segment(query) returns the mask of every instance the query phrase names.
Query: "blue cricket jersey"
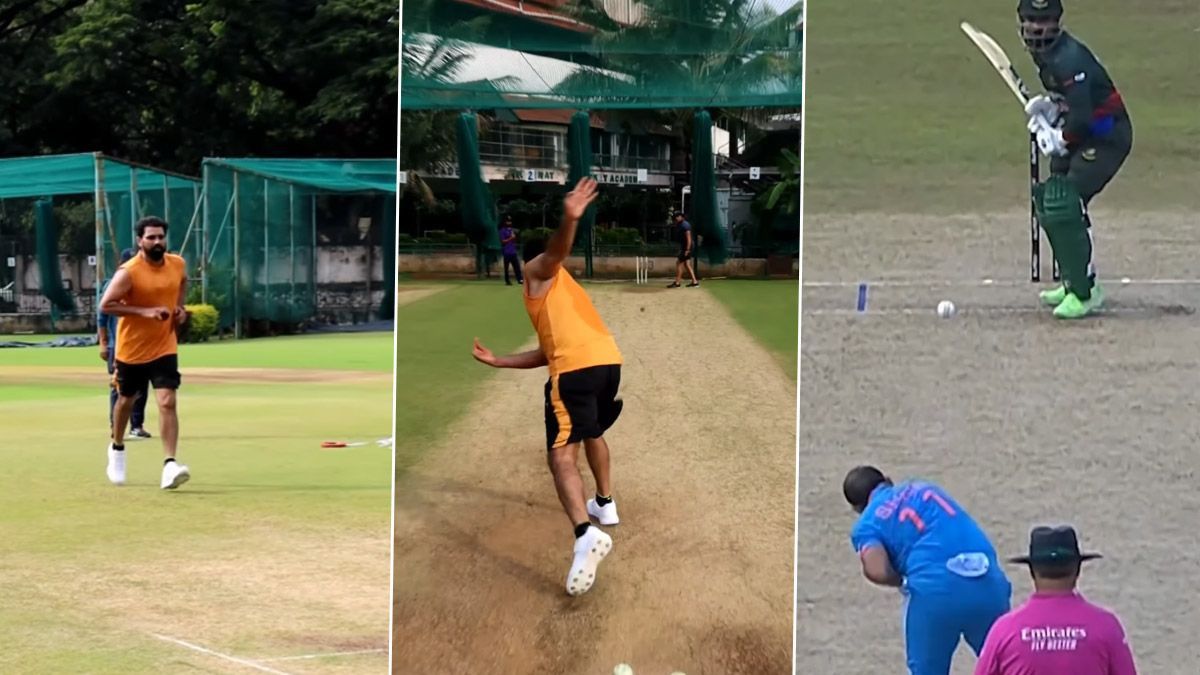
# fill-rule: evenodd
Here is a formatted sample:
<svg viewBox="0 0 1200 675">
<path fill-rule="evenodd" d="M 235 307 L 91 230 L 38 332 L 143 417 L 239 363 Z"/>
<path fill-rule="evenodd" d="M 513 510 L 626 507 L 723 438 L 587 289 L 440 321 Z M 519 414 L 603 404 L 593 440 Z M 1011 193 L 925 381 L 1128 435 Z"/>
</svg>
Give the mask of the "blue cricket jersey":
<svg viewBox="0 0 1200 675">
<path fill-rule="evenodd" d="M 890 486 L 884 485 L 875 489 L 866 508 L 851 531 L 851 542 L 857 554 L 872 546 L 881 546 L 886 550 L 892 565 L 905 580 L 910 591 L 936 591 L 945 587 L 951 573 L 951 567 L 974 564 L 956 559 L 963 554 L 980 554 L 987 559 L 987 574 L 1004 574 L 999 566 L 995 550 L 985 533 L 971 517 L 944 489 L 930 482 L 913 480 Z"/>
</svg>

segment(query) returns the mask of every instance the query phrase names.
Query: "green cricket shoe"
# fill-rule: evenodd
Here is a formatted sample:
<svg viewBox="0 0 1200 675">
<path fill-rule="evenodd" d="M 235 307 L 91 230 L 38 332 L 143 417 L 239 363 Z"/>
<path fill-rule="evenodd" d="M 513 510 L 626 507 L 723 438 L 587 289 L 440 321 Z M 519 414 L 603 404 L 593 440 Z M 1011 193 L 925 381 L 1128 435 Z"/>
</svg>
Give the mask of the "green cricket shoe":
<svg viewBox="0 0 1200 675">
<path fill-rule="evenodd" d="M 1088 316 L 1100 308 L 1103 302 L 1103 292 L 1097 283 L 1093 288 L 1090 298 L 1086 301 L 1080 300 L 1074 293 L 1068 293 L 1061 303 L 1055 308 L 1053 313 L 1056 318 L 1063 319 L 1080 319 Z"/>
<path fill-rule="evenodd" d="M 1061 284 L 1049 290 L 1044 290 L 1039 293 L 1039 298 L 1044 305 L 1051 307 L 1057 307 L 1064 301 L 1067 295 L 1067 291 L 1065 285 Z"/>
</svg>

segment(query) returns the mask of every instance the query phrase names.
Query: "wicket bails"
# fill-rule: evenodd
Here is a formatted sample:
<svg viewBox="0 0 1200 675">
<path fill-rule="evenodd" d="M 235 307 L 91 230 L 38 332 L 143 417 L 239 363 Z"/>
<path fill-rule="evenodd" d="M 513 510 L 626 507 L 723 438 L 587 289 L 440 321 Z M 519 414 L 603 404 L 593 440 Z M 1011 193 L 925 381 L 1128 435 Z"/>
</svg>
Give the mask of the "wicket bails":
<svg viewBox="0 0 1200 675">
<path fill-rule="evenodd" d="M 1031 282 L 1039 282 L 1041 274 L 1041 264 L 1040 255 L 1041 251 L 1040 222 L 1036 207 L 1035 192 L 1040 180 L 1040 157 L 1036 133 L 1030 133 L 1030 216 L 1031 238 Z M 1060 273 L 1057 262 L 1052 256 L 1052 276 L 1054 281 L 1060 281 Z"/>
<path fill-rule="evenodd" d="M 649 257 L 643 256 L 636 256 L 636 284 L 644 284 L 648 283 L 648 275 L 652 265 Z"/>
</svg>

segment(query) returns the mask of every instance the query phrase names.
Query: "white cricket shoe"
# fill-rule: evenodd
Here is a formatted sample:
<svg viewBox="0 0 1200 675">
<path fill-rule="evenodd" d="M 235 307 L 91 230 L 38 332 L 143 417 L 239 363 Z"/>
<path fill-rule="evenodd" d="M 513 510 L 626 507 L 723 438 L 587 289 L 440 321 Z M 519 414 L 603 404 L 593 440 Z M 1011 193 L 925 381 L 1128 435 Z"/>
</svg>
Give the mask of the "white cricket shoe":
<svg viewBox="0 0 1200 675">
<path fill-rule="evenodd" d="M 126 478 L 125 451 L 119 451 L 115 450 L 111 441 L 107 448 L 107 465 L 106 474 L 111 483 L 115 485 L 124 485 Z"/>
<path fill-rule="evenodd" d="M 587 513 L 601 524 L 607 526 L 619 524 L 619 519 L 616 506 L 614 501 L 610 501 L 606 506 L 599 506 L 594 498 L 588 500 L 586 504 Z"/>
<path fill-rule="evenodd" d="M 590 526 L 585 534 L 575 540 L 573 562 L 567 578 L 566 585 L 568 594 L 572 596 L 578 596 L 588 591 L 594 583 L 597 569 L 601 561 L 612 551 L 612 540 L 610 536 L 595 526 Z"/>
<path fill-rule="evenodd" d="M 164 463 L 160 485 L 161 489 L 174 489 L 180 486 L 189 480 L 190 476 L 187 466 L 176 461 Z"/>
</svg>

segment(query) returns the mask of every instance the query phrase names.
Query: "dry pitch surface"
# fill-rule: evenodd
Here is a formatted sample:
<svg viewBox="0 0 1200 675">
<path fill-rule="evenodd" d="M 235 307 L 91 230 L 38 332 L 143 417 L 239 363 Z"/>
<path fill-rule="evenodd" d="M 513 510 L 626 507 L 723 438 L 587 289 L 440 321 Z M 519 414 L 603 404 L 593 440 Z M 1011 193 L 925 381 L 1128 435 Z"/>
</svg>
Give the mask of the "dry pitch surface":
<svg viewBox="0 0 1200 675">
<path fill-rule="evenodd" d="M 847 537 L 854 518 L 841 496 L 841 477 L 856 463 L 873 462 L 897 478 L 917 474 L 944 484 L 985 527 L 1003 556 L 1020 553 L 1034 524 L 1064 522 L 1078 526 L 1084 547 L 1106 555 L 1085 568 L 1081 589 L 1089 598 L 1116 610 L 1124 621 L 1141 673 L 1195 673 L 1199 652 L 1200 608 L 1191 598 L 1194 562 L 1200 547 L 1190 523 L 1200 505 L 1195 483 L 1200 423 L 1196 394 L 1200 385 L 1200 283 L 1148 283 L 1200 278 L 1192 215 L 1175 213 L 1122 214 L 1099 210 L 1094 214 L 1100 274 L 1107 282 L 1110 311 L 1100 317 L 1063 325 L 1037 306 L 1036 286 L 1028 282 L 1029 240 L 1027 213 L 947 217 L 865 215 L 806 217 L 801 355 L 798 634 L 798 673 L 895 674 L 903 669 L 899 594 L 872 587 L 862 578 Z M 867 314 L 855 313 L 857 281 L 902 280 L 911 284 L 870 289 Z M 1013 567 L 1014 604 L 1025 601 L 1031 587 L 1026 572 Z M 956 302 L 961 314 L 949 320 L 937 319 L 933 308 L 944 298 Z M 963 644 L 953 672 L 970 673 L 975 659 Z M 1044 243 L 1045 278 L 1049 277 L 1049 246 Z M 843 287 L 814 282 L 847 281 Z"/>
<path fill-rule="evenodd" d="M 621 376 L 625 412 L 607 436 L 612 450 L 614 490 L 623 522 L 610 529 L 615 548 L 600 568 L 595 587 L 581 598 L 569 598 L 563 588 L 573 541 L 545 463 L 542 387 L 546 371 L 503 371 L 489 381 L 478 402 L 396 486 L 394 672 L 576 674 L 610 673 L 617 663 L 629 663 L 638 675 L 790 673 L 795 426 L 795 384 L 771 357 L 702 290 L 631 292 L 631 287 L 591 287 L 589 293 L 617 338 L 626 360 Z"/>
</svg>

